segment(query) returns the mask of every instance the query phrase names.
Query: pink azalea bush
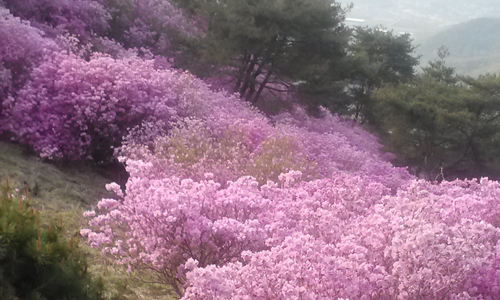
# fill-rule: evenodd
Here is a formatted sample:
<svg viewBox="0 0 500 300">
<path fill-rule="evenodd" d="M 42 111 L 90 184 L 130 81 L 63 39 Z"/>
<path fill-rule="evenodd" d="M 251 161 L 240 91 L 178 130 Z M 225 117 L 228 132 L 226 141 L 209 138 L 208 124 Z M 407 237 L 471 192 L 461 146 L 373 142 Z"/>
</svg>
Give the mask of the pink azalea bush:
<svg viewBox="0 0 500 300">
<path fill-rule="evenodd" d="M 351 138 L 343 133 L 353 130 L 348 126 L 346 126 L 335 117 L 336 122 L 330 125 L 326 128 L 332 128 L 330 132 L 321 133 L 298 126 L 279 126 L 282 131 L 286 131 L 297 140 L 303 153 L 305 153 L 309 159 L 315 161 L 317 165 L 317 170 L 322 177 L 329 177 L 332 173 L 339 172 L 345 172 L 353 174 L 371 176 L 374 180 L 382 183 L 391 188 L 395 192 L 398 187 L 405 185 L 408 180 L 412 178 L 405 168 L 394 168 L 389 161 L 384 159 L 383 155 L 377 146 L 371 149 L 365 146 L 359 147 L 348 138 Z M 372 136 L 365 131 L 363 135 L 369 143 Z"/>
<path fill-rule="evenodd" d="M 95 52 L 106 54 L 116 59 L 120 59 L 133 58 L 131 57 L 142 55 L 141 57 L 148 59 L 164 60 L 168 62 L 167 58 L 158 58 L 151 55 L 142 49 L 138 50 L 134 48 L 125 49 L 123 45 L 109 38 L 105 37 L 95 37 L 90 44 L 87 44 L 91 55 L 92 51 Z"/>
<path fill-rule="evenodd" d="M 281 244 L 297 232 L 306 232 L 328 241 L 340 240 L 343 230 L 342 225 L 348 224 L 357 217 L 366 215 L 372 205 L 379 202 L 383 195 L 389 194 L 391 190 L 378 183 L 372 183 L 359 178 L 352 180 L 350 176 L 339 174 L 335 180 L 326 179 L 309 182 L 301 182 L 302 173 L 295 171 L 280 177 L 280 186 L 270 181 L 260 188 L 257 181 L 250 177 L 242 177 L 224 187 L 212 180 L 212 173 L 205 174 L 209 178 L 196 183 L 190 179 L 182 180 L 173 176 L 157 176 L 154 165 L 140 160 L 127 160 L 127 169 L 131 176 L 127 184 L 125 197 L 117 185 L 109 186 L 117 192 L 118 200 L 104 199 L 98 204 L 99 214 L 90 211 L 86 215 L 92 218 L 89 224 L 92 228 L 81 231 L 82 235 L 87 236 L 92 247 L 101 247 L 104 254 L 114 257 L 118 262 L 128 265 L 130 269 L 148 268 L 156 273 L 164 283 L 171 286 L 181 296 L 186 282 L 186 265 L 189 259 L 195 259 L 199 267 L 220 266 L 241 261 L 241 254 L 245 251 L 257 252 Z M 337 214 L 331 214 L 332 210 L 340 208 Z M 314 216 L 306 214 L 314 211 Z"/>
<path fill-rule="evenodd" d="M 145 123 L 131 130 L 119 152 L 130 176 L 124 195 L 117 189 L 118 200 L 103 199 L 98 206 L 99 212 L 88 212 L 91 228 L 82 231 L 93 247 L 100 247 L 105 254 L 128 266 L 130 270 L 149 268 L 182 297 L 186 286 L 196 286 L 188 280 L 185 273 L 196 264 L 200 268 L 211 268 L 243 263 L 242 255 L 275 249 L 298 234 L 310 235 L 326 244 L 341 241 L 345 231 L 354 220 L 365 218 L 373 206 L 402 186 L 411 178 L 405 170 L 390 166 L 378 149 L 353 144 L 341 133 L 352 128 L 335 117 L 327 114 L 328 120 L 317 119 L 324 124 L 323 131 L 294 123 L 316 121 L 304 115 L 282 117 L 273 124 L 259 113 L 236 98 L 213 92 L 201 81 L 190 77 L 183 84 L 190 87 L 183 96 L 190 99 L 178 105 L 178 118 L 169 124 L 167 132 L 160 130 L 154 121 Z M 365 134 L 373 147 L 379 146 L 369 134 L 360 131 L 358 135 Z M 373 168 L 366 166 L 365 162 L 379 164 Z M 355 272 L 356 266 L 352 266 L 351 274 Z"/>
<path fill-rule="evenodd" d="M 213 92 L 206 84 L 190 75 L 172 70 L 169 65 L 125 55 L 118 58 L 96 54 L 87 61 L 71 53 L 53 52 L 46 55 L 43 63 L 32 72 L 31 79 L 17 95 L 5 102 L 7 125 L 3 128 L 14 134 L 16 139 L 31 145 L 45 157 L 109 159 L 114 150 L 122 145 L 118 152 L 130 175 L 124 195 L 115 184 L 109 187 L 117 192 L 117 200 L 103 199 L 98 206 L 98 213 L 88 211 L 91 229 L 81 230 L 90 243 L 132 270 L 143 269 L 153 270 L 160 280 L 174 289 L 179 296 L 194 297 L 197 287 L 207 292 L 198 298 L 210 297 L 212 290 L 202 286 L 204 281 L 196 279 L 197 272 L 235 267 L 232 272 L 240 272 L 237 266 L 251 268 L 252 255 L 261 255 L 278 268 L 282 258 L 271 258 L 275 250 L 292 248 L 295 239 L 306 241 L 322 255 L 309 252 L 310 258 L 302 257 L 302 249 L 295 254 L 297 264 L 289 267 L 293 274 L 302 267 L 299 262 L 315 264 L 321 270 L 321 258 L 350 262 L 351 258 L 333 245 L 344 243 L 356 224 L 367 218 L 373 208 L 405 184 L 410 177 L 404 169 L 393 168 L 378 149 L 379 145 L 372 136 L 328 113 L 319 119 L 312 119 L 303 114 L 283 115 L 271 122 L 246 103 L 224 93 Z M 373 284 L 365 277 L 374 270 L 386 278 L 389 273 L 377 267 L 381 256 L 380 252 L 361 276 L 357 272 L 365 260 L 360 255 L 358 262 L 340 273 L 360 280 L 360 284 L 381 293 L 386 284 Z M 357 296 L 363 288 L 346 291 L 344 285 L 325 282 L 326 295 Z M 297 282 L 292 281 L 273 288 L 272 297 L 287 289 L 286 297 L 292 297 Z M 490 278 L 493 266 L 485 264 L 478 272 Z M 226 290 L 228 297 L 237 297 L 237 281 L 234 290 Z"/>
<path fill-rule="evenodd" d="M 87 39 L 95 34 L 104 34 L 108 27 L 108 21 L 110 17 L 101 0 L 4 0 L 5 6 L 10 9 L 14 15 L 32 23 L 32 25 L 44 31 L 53 37 L 59 34 L 70 33 L 78 36 L 83 39 Z"/>
<path fill-rule="evenodd" d="M 187 77 L 182 83 L 181 96 L 190 100 L 178 103 L 177 117 L 168 126 L 168 132 L 160 130 L 153 120 L 131 130 L 120 152 L 130 175 L 124 194 L 116 185 L 109 187 L 117 192 L 117 199 L 102 199 L 96 211 L 87 212 L 90 228 L 81 231 L 90 243 L 132 270 L 149 269 L 183 299 L 495 299 L 499 287 L 500 224 L 499 217 L 500 184 L 489 180 L 444 182 L 439 184 L 414 180 L 404 169 L 392 167 L 374 137 L 351 124 L 327 113 L 321 119 L 314 119 L 297 112 L 280 116 L 271 122 L 235 98 L 212 92 L 204 83 L 192 77 Z M 276 176 L 277 171 L 290 172 Z M 289 168 L 282 168 L 285 160 Z"/>
<path fill-rule="evenodd" d="M 128 48 L 132 47 L 139 48 L 146 48 L 151 50 L 156 54 L 160 53 L 172 57 L 176 54 L 175 49 L 172 45 L 172 39 L 176 36 L 190 37 L 202 34 L 199 23 L 191 18 L 186 17 L 182 10 L 175 6 L 171 1 L 159 0 L 111 0 L 106 2 L 108 11 L 112 14 L 110 35 L 121 42 Z"/>
<path fill-rule="evenodd" d="M 127 195 L 123 196 L 119 190 L 120 200 L 104 199 L 99 203 L 98 208 L 105 213 L 94 217 L 89 223 L 95 230 L 83 229 L 80 234 L 88 237 L 91 247 L 102 247 L 102 252 L 115 258 L 120 263 L 127 264 L 129 268 L 153 270 L 162 282 L 169 285 L 181 296 L 185 282 L 185 264 L 188 258 L 194 258 L 200 266 L 219 265 L 238 260 L 242 251 L 249 250 L 257 251 L 265 248 L 265 233 L 263 227 L 267 222 L 269 201 L 260 195 L 257 182 L 249 177 L 243 177 L 222 190 L 219 184 L 210 179 L 211 174 L 207 174 L 207 179 L 200 182 L 172 177 L 159 179 L 150 179 L 143 175 L 143 170 L 149 167 L 140 161 L 129 162 L 128 169 L 132 177 L 127 183 Z M 95 212 L 88 212 L 86 216 L 94 216 Z M 109 187 L 117 189 L 117 185 Z"/>
<path fill-rule="evenodd" d="M 72 54 L 56 53 L 46 57 L 44 62 L 32 72 L 30 82 L 20 91 L 15 99 L 11 98 L 7 103 L 8 130 L 14 134 L 16 139 L 30 145 L 44 157 L 66 157 L 72 159 L 85 158 L 114 152 L 112 147 L 119 146 L 122 137 L 128 128 L 139 124 L 146 119 L 162 118 L 166 121 L 175 116 L 176 97 L 169 91 L 172 87 L 172 77 L 177 76 L 174 72 L 157 72 L 153 67 L 153 63 L 135 58 L 120 60 L 115 60 L 106 56 L 95 56 L 90 61 L 86 61 Z"/>
<path fill-rule="evenodd" d="M 394 168 L 379 149 L 380 145 L 373 136 L 351 124 L 347 124 L 337 117 L 325 112 L 323 118 L 317 119 L 311 118 L 300 112 L 294 115 L 284 115 L 274 120 L 274 125 L 260 114 L 245 106 L 240 106 L 240 111 L 229 111 L 223 104 L 215 106 L 213 101 L 196 105 L 198 112 L 191 111 L 190 115 L 205 116 L 201 119 L 191 119 L 177 123 L 167 135 L 150 130 L 155 126 L 148 127 L 151 132 L 135 131 L 127 138 L 127 145 L 121 149 L 122 155 L 131 158 L 144 160 L 158 166 L 154 172 L 164 175 L 166 171 L 161 171 L 163 165 L 169 165 L 169 174 L 201 181 L 205 172 L 213 173 L 215 181 L 223 184 L 229 180 L 235 180 L 239 177 L 249 175 L 255 177 L 261 186 L 269 180 L 277 181 L 280 174 L 295 170 L 301 171 L 303 180 L 328 177 L 337 172 L 345 172 L 372 177 L 377 181 L 391 188 L 393 192 L 412 178 L 404 168 Z M 321 123 L 321 131 L 312 127 L 303 126 L 307 124 Z M 353 136 L 366 142 L 356 142 Z M 231 101 L 238 103 L 238 99 L 230 98 Z M 199 81 L 197 88 L 204 87 Z"/>
<path fill-rule="evenodd" d="M 10 94 L 18 90 L 26 81 L 29 78 L 29 74 L 32 69 L 42 62 L 42 58 L 44 53 L 57 50 L 58 46 L 51 39 L 45 38 L 43 32 L 33 27 L 27 22 L 13 16 L 7 9 L 0 7 L 0 64 L 2 88 L 0 92 L 0 104 Z"/>
<path fill-rule="evenodd" d="M 308 159 L 291 136 L 277 133 L 264 118 L 258 118 L 250 121 L 240 120 L 226 127 L 222 127 L 216 123 L 208 123 L 219 126 L 212 129 L 204 122 L 198 119 L 187 119 L 174 125 L 166 136 L 161 135 L 151 143 L 143 140 L 147 134 L 135 133 L 128 137 L 127 144 L 121 148 L 120 153 L 129 159 L 134 158 L 149 162 L 156 167 L 150 171 L 154 177 L 175 175 L 184 178 L 190 178 L 197 181 L 203 179 L 205 173 L 212 173 L 215 181 L 223 185 L 228 181 L 234 181 L 243 176 L 252 175 L 261 185 L 270 180 L 278 180 L 279 174 L 298 169 L 304 173 L 304 178 L 312 179 L 318 176 L 315 162 Z M 165 164 L 170 167 L 165 171 Z"/>
<path fill-rule="evenodd" d="M 303 181 L 325 176 L 316 172 L 316 161 L 321 161 L 321 148 L 316 153 L 307 149 L 306 144 L 319 134 L 284 124 L 273 126 L 263 116 L 246 106 L 228 105 L 227 100 L 238 102 L 235 98 L 209 97 L 210 93 L 206 91 L 204 102 L 193 102 L 201 98 L 190 96 L 192 106 L 183 106 L 185 112 L 195 118 L 186 118 L 172 126 L 167 135 L 158 132 L 154 122 L 132 130 L 120 152 L 130 174 L 124 197 L 121 191 L 117 191 L 119 201 L 106 199 L 99 204 L 100 214 L 89 213 L 93 218 L 89 223 L 92 228 L 81 232 L 88 237 L 92 246 L 101 247 L 106 255 L 112 255 L 118 262 L 129 265 L 130 270 L 147 266 L 154 271 L 181 296 L 186 282 L 185 265 L 196 251 L 216 256 L 209 262 L 196 260 L 200 266 L 219 265 L 240 261 L 242 251 L 264 249 L 281 243 L 296 232 L 302 230 L 309 232 L 315 228 L 317 234 L 321 232 L 331 240 L 339 238 L 343 229 L 331 225 L 349 223 L 351 217 L 366 214 L 366 210 L 385 195 L 390 195 L 392 186 L 376 182 L 367 183 L 359 176 L 353 181 L 350 176 L 332 168 L 326 171 L 335 172 L 336 180 L 317 180 L 308 185 Z M 306 199 L 308 195 L 316 195 L 307 203 L 317 209 L 317 202 L 334 207 L 339 206 L 334 201 L 338 201 L 347 208 L 338 215 L 323 211 L 313 220 L 321 220 L 321 224 L 310 225 L 304 217 L 304 208 L 296 198 Z M 173 183 L 183 186 L 200 185 L 206 190 L 205 185 L 210 184 L 212 193 L 228 199 L 210 200 L 212 196 L 189 196 L 185 205 L 176 200 L 171 203 L 179 189 Z M 320 135 L 324 140 L 332 139 L 333 146 L 328 149 L 339 155 L 348 156 L 357 149 L 338 133 Z M 197 220 L 210 219 L 202 224 L 170 214 L 174 212 L 174 207 L 186 208 L 186 215 L 193 205 L 208 208 L 194 214 Z M 222 260 L 219 256 L 228 246 L 213 236 L 212 230 L 230 235 L 232 256 L 230 260 Z M 205 233 L 207 240 L 199 241 L 197 236 L 178 237 L 176 233 L 188 232 L 186 226 L 202 226 L 193 231 Z M 250 216 L 260 230 L 257 236 L 238 224 L 245 223 Z M 246 213 L 242 221 L 232 214 L 246 211 L 245 204 L 260 211 L 257 215 Z M 231 240 L 235 233 L 228 228 L 223 230 L 216 226 L 220 221 L 243 234 L 236 240 Z M 209 88 L 199 81 L 193 80 L 191 91 L 202 91 Z M 110 250 L 117 245 L 124 245 L 125 239 L 129 245 L 142 244 L 138 253 L 136 247 Z M 190 240 L 194 245 L 183 249 L 175 246 L 180 237 L 186 246 Z M 356 172 L 362 169 L 339 162 L 340 167 Z M 144 246 L 148 238 L 157 243 L 171 239 L 166 243 Z M 134 225 L 136 221 L 151 229 L 138 230 Z M 166 226 L 162 220 L 176 220 L 180 222 Z M 294 171 L 285 176 L 277 175 L 294 169 L 302 170 L 306 173 Z M 296 194 L 297 183 L 306 190 Z M 282 208 L 293 212 L 288 215 L 281 213 Z M 159 226 L 165 230 L 161 232 L 150 226 Z M 209 207 L 223 215 L 213 215 Z M 281 187 L 268 180 L 281 181 Z M 144 219 L 151 212 L 155 217 Z M 225 249 L 211 248 L 215 244 Z M 113 203 L 112 208 L 107 208 L 108 203 Z M 133 237 L 132 232 L 141 233 Z M 208 173 L 211 180 L 205 179 Z M 152 260 L 153 255 L 159 262 Z M 154 202 L 164 203 L 158 206 Z M 242 207 L 235 208 L 236 203 Z M 244 177 L 250 174 L 255 177 Z M 181 192 L 186 195 L 193 193 Z"/>
<path fill-rule="evenodd" d="M 183 299 L 412 299 L 497 299 L 500 286 L 498 259 L 500 254 L 500 230 L 487 220 L 498 220 L 497 216 L 492 217 L 490 208 L 499 204 L 500 184 L 483 179 L 480 183 L 457 181 L 436 186 L 423 182 L 415 182 L 396 196 L 382 196 L 370 192 L 375 201 L 366 203 L 364 211 L 354 212 L 339 200 L 353 198 L 363 202 L 364 195 L 342 196 L 333 201 L 333 196 L 324 196 L 335 205 L 327 206 L 320 196 L 305 192 L 303 186 L 291 194 L 302 193 L 302 198 L 290 196 L 288 201 L 281 190 L 279 199 L 271 198 L 271 204 L 281 200 L 288 203 L 280 209 L 276 210 L 284 221 L 292 224 L 296 228 L 282 238 L 283 222 L 273 225 L 275 218 L 266 229 L 278 228 L 278 244 L 273 238 L 271 248 L 260 252 L 244 251 L 240 261 L 218 266 L 199 267 L 194 259 L 186 264 L 193 270 L 187 274 L 188 286 Z M 454 190 L 453 195 L 443 196 L 450 187 Z M 330 224 L 331 229 L 321 226 L 323 222 Z M 471 201 L 477 209 L 468 209 Z M 322 194 L 325 190 L 322 186 L 317 193 Z M 334 190 L 344 190 L 340 184 Z M 307 199 L 316 196 L 314 201 Z M 273 236 L 273 229 L 268 235 Z"/>
<path fill-rule="evenodd" d="M 255 110 L 249 109 L 248 105 L 222 93 L 214 93 L 201 81 L 186 73 L 181 73 L 168 68 L 158 67 L 157 60 L 144 60 L 135 56 L 121 59 L 114 59 L 108 56 L 96 54 L 88 62 L 70 53 L 55 53 L 46 56 L 44 62 L 32 72 L 30 82 L 14 97 L 9 98 L 4 104 L 7 123 L 3 129 L 12 132 L 17 140 L 30 145 L 44 157 L 61 157 L 71 159 L 91 158 L 98 161 L 110 160 L 115 147 L 120 146 L 123 136 L 132 128 L 139 130 L 147 127 L 146 123 L 155 123 L 155 136 L 166 130 L 171 122 L 184 117 L 191 116 L 200 118 L 209 123 L 227 124 L 232 123 L 235 118 L 259 115 Z"/>
<path fill-rule="evenodd" d="M 103 199 L 99 205 L 99 213 L 88 212 L 92 229 L 81 230 L 93 247 L 102 247 L 103 253 L 134 269 L 148 268 L 154 270 L 164 283 L 172 286 L 183 299 L 455 299 L 495 299 L 500 285 L 498 274 L 500 249 L 499 210 L 500 184 L 489 180 L 444 182 L 439 185 L 416 180 L 393 196 L 390 188 L 365 176 L 338 173 L 330 178 L 302 182 L 302 173 L 294 171 L 280 176 L 278 184 L 271 181 L 260 187 L 252 177 L 243 177 L 225 187 L 213 181 L 212 174 L 206 174 L 207 178 L 198 182 L 174 177 L 152 178 L 153 164 L 129 160 L 127 168 L 131 175 L 124 197 L 117 185 L 109 187 L 117 192 L 119 200 Z"/>
</svg>

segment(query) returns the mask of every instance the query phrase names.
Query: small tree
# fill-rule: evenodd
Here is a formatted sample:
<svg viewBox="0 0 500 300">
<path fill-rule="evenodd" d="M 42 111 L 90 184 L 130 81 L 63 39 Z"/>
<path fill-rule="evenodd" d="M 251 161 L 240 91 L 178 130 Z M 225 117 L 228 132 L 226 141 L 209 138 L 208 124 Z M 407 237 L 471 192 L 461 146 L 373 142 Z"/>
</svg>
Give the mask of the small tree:
<svg viewBox="0 0 500 300">
<path fill-rule="evenodd" d="M 42 226 L 38 211 L 30 205 L 29 195 L 19 193 L 10 188 L 8 182 L 2 182 L 0 193 L 0 299 L 34 299 L 102 299 L 100 293 L 101 287 L 92 281 L 87 271 L 87 263 L 78 248 L 78 237 L 73 237 L 68 241 L 62 237 L 62 227 L 53 220 L 52 224 L 48 227 Z"/>
</svg>

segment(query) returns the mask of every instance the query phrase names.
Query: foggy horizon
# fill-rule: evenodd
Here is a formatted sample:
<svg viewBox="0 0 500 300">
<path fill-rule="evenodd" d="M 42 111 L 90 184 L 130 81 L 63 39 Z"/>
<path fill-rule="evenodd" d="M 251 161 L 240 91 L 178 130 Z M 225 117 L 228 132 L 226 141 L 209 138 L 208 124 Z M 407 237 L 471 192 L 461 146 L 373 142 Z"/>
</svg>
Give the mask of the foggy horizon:
<svg viewBox="0 0 500 300">
<path fill-rule="evenodd" d="M 472 2 L 465 0 L 375 0 L 337 0 L 344 8 L 351 4 L 353 5 L 352 9 L 346 15 L 346 24 L 352 26 L 375 26 L 380 25 L 394 31 L 394 33 L 410 33 L 415 40 L 420 41 L 449 27 L 455 25 L 474 19 L 483 18 L 500 18 L 500 3 L 496 0 L 479 0 Z"/>
<path fill-rule="evenodd" d="M 440 46 L 444 46 L 448 49 L 450 54 L 446 60 L 449 65 L 455 68 L 458 73 L 476 76 L 485 73 L 500 73 L 500 56 L 497 50 L 500 43 L 500 2 L 496 0 L 478 0 L 473 2 L 466 0 L 335 0 L 345 8 L 350 4 L 354 5 L 346 15 L 345 24 L 352 27 L 356 26 L 369 27 L 382 26 L 396 35 L 409 34 L 416 48 L 415 55 L 420 55 L 420 66 L 425 67 L 429 61 L 437 59 L 437 50 Z"/>
</svg>

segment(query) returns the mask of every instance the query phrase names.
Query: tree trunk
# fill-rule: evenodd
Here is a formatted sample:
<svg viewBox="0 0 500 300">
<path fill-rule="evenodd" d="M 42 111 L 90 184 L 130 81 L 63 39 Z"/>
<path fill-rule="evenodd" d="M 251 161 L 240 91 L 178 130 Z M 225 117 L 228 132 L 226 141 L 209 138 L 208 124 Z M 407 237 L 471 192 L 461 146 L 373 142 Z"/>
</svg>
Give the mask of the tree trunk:
<svg viewBox="0 0 500 300">
<path fill-rule="evenodd" d="M 249 87 L 252 76 L 252 72 L 256 65 L 258 60 L 258 55 L 256 54 L 254 54 L 246 71 L 246 75 L 244 75 L 244 80 L 243 85 L 240 90 L 240 97 L 244 97 L 246 92 Z"/>
<path fill-rule="evenodd" d="M 243 78 L 250 62 L 251 56 L 251 54 L 245 53 L 244 55 L 243 64 L 239 69 L 238 74 L 237 83 L 236 81 L 234 92 L 239 92 Z"/>
<path fill-rule="evenodd" d="M 248 101 L 250 101 L 255 91 L 255 86 L 257 81 L 257 77 L 262 73 L 263 66 L 265 63 L 263 60 L 257 69 L 250 78 L 249 87 L 248 93 L 245 95 L 245 99 Z"/>
<path fill-rule="evenodd" d="M 252 99 L 252 103 L 257 103 L 258 99 L 259 99 L 262 92 L 269 80 L 272 74 L 272 71 L 269 71 L 266 75 L 266 76 L 263 82 L 261 83 L 258 91 L 254 98 Z"/>
</svg>

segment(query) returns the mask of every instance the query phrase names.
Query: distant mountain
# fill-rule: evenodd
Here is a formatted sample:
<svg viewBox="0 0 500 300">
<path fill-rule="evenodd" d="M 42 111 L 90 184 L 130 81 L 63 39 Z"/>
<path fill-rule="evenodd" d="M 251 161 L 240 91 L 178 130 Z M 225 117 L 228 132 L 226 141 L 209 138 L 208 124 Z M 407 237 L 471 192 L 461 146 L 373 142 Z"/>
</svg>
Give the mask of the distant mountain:
<svg viewBox="0 0 500 300">
<path fill-rule="evenodd" d="M 436 33 L 449 27 L 472 19 L 485 18 L 495 18 L 500 17 L 500 0 L 476 0 L 472 1 L 468 0 L 336 0 L 344 6 L 349 4 L 353 4 L 353 8 L 347 15 L 348 18 L 354 19 L 357 21 L 348 21 L 347 24 L 354 26 L 372 26 L 381 25 L 393 30 L 396 33 L 404 32 L 411 33 L 416 41 L 420 42 Z"/>
<path fill-rule="evenodd" d="M 500 73 L 500 18 L 481 18 L 451 26 L 445 30 L 438 33 L 422 42 L 417 50 L 419 54 L 423 55 L 421 59 L 421 65 L 425 66 L 429 60 L 437 59 L 437 49 L 443 45 L 449 49 L 450 55 L 446 60 L 448 65 L 456 68 L 458 73 L 466 75 L 477 75 L 487 73 Z"/>
</svg>

